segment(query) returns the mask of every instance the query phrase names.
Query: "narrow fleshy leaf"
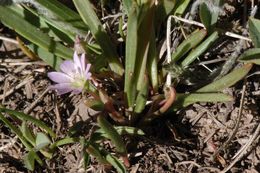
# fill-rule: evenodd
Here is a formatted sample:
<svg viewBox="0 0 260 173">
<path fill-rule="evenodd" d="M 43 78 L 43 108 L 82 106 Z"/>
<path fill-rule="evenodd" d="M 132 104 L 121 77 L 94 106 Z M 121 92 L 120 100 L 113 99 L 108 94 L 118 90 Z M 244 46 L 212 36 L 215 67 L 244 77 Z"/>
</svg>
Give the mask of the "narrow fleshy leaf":
<svg viewBox="0 0 260 173">
<path fill-rule="evenodd" d="M 21 131 L 17 128 L 6 118 L 5 118 L 3 114 L 1 113 L 0 114 L 0 120 L 4 122 L 4 124 L 16 134 L 19 138 L 28 151 L 30 151 L 32 149 L 32 145 L 29 144 L 27 140 L 23 135 Z M 0 110 L 0 112 L 3 112 L 1 110 Z"/>
<path fill-rule="evenodd" d="M 48 51 L 56 55 L 61 57 L 70 59 L 73 55 L 73 51 L 70 49 L 57 42 L 56 42 L 46 34 L 41 31 L 33 25 L 28 22 L 20 15 L 13 9 L 10 7 L 4 7 L 0 6 L 0 11 L 1 11 L 0 15 L 0 19 L 2 23 L 3 23 L 7 26 L 13 29 L 18 33 L 30 41 Z"/>
<path fill-rule="evenodd" d="M 207 50 L 214 42 L 215 41 L 216 41 L 219 36 L 217 31 L 214 32 L 204 41 L 192 51 L 189 54 L 182 62 L 181 65 L 182 67 L 186 67 L 190 64 L 199 56 Z"/>
<path fill-rule="evenodd" d="M 46 135 L 43 133 L 39 132 L 38 134 L 37 132 L 36 139 L 35 145 L 36 143 L 35 147 L 38 151 L 39 150 L 49 145 L 51 142 L 47 135 Z"/>
<path fill-rule="evenodd" d="M 175 5 L 174 12 L 173 10 L 174 15 L 180 15 L 181 16 L 185 11 L 189 4 L 191 0 L 178 0 Z"/>
<path fill-rule="evenodd" d="M 143 79 L 143 83 L 142 87 L 138 93 L 136 100 L 136 105 L 134 109 L 134 112 L 138 114 L 142 112 L 145 107 L 148 95 L 149 85 L 148 78 L 147 76 Z M 134 119 L 136 119 L 135 117 Z"/>
<path fill-rule="evenodd" d="M 249 28 L 250 38 L 252 39 L 253 43 L 256 48 L 260 48 L 260 20 L 258 19 L 257 19 L 250 17 L 249 20 Z"/>
<path fill-rule="evenodd" d="M 77 13 L 58 1 L 56 0 L 35 0 L 35 2 L 41 8 L 45 10 L 44 13 L 41 12 L 42 10 L 35 12 L 42 17 L 50 24 L 54 27 L 65 33 L 73 38 L 77 35 L 81 35 L 83 37 L 87 34 L 87 30 L 88 28 Z"/>
<path fill-rule="evenodd" d="M 147 70 L 149 78 L 150 78 L 151 84 L 155 93 L 158 91 L 159 84 L 158 79 L 158 60 L 159 58 L 156 46 L 155 34 L 154 27 L 152 30 L 150 43 L 148 55 L 147 62 Z"/>
<path fill-rule="evenodd" d="M 122 126 L 114 126 L 114 127 L 120 136 L 121 135 L 140 135 L 142 136 L 146 134 L 140 129 L 134 127 Z M 99 129 L 94 132 L 96 133 L 100 133 L 101 135 L 102 136 L 106 138 L 108 138 L 107 134 L 101 129 Z"/>
<path fill-rule="evenodd" d="M 98 161 L 99 162 L 102 164 L 109 164 L 109 163 L 105 158 L 101 152 L 100 147 L 98 144 L 90 144 L 86 149 L 87 152 L 91 155 L 95 157 Z"/>
<path fill-rule="evenodd" d="M 116 157 L 114 156 L 110 153 L 104 150 L 102 151 L 105 153 L 105 157 L 108 162 L 116 169 L 118 173 L 125 173 L 127 172 L 125 167 L 123 163 Z"/>
<path fill-rule="evenodd" d="M 250 49 L 246 51 L 239 57 L 239 61 L 249 63 L 253 63 L 259 65 L 260 65 L 260 48 L 254 48 Z"/>
<path fill-rule="evenodd" d="M 229 87 L 233 85 L 239 81 L 246 76 L 251 69 L 252 68 L 252 64 L 246 64 L 241 67 L 237 69 L 234 70 L 225 76 L 207 85 L 196 91 L 197 92 L 213 92 L 222 91 L 224 89 Z"/>
<path fill-rule="evenodd" d="M 13 116 L 20 119 L 24 121 L 28 121 L 47 131 L 51 136 L 55 138 L 56 135 L 55 134 L 44 122 L 24 113 L 8 109 L 4 108 L 0 108 L 1 113 L 2 112 L 5 112 L 9 114 L 11 116 Z"/>
<path fill-rule="evenodd" d="M 26 121 L 23 121 L 22 124 L 21 128 L 20 128 L 22 133 L 27 140 L 34 146 L 35 144 L 35 137 L 32 132 L 28 127 Z"/>
<path fill-rule="evenodd" d="M 196 93 L 184 94 L 178 93 L 177 96 L 176 100 L 173 105 L 171 109 L 169 110 L 174 111 L 176 111 L 180 109 L 188 106 L 194 103 L 201 102 L 209 102 L 213 103 L 220 102 L 226 102 L 233 101 L 233 97 L 226 94 L 220 93 Z"/>
<path fill-rule="evenodd" d="M 134 72 L 137 54 L 137 45 L 138 39 L 137 35 L 138 29 L 138 19 L 137 8 L 136 6 L 132 8 L 129 14 L 127 25 L 128 25 L 127 31 L 126 44 L 126 51 L 125 70 L 125 79 L 124 92 L 125 92 L 129 108 L 130 107 L 132 107 L 134 105 L 134 101 L 136 96 L 136 86 L 134 82 Z"/>
<path fill-rule="evenodd" d="M 172 55 L 172 61 L 176 62 L 177 61 L 193 48 L 197 46 L 205 37 L 207 34 L 206 30 L 202 29 L 201 30 L 197 30 L 190 34 L 187 39 L 182 42 L 177 48 L 176 50 Z"/>
<path fill-rule="evenodd" d="M 121 137 L 112 125 L 101 115 L 100 117 L 99 115 L 97 121 L 100 127 L 106 134 L 115 146 L 118 153 L 122 155 L 125 155 L 126 154 L 126 150 L 125 145 Z"/>
<path fill-rule="evenodd" d="M 94 99 L 88 98 L 90 99 L 85 100 L 84 103 L 86 106 L 96 111 L 100 111 L 104 110 L 104 103 L 101 102 L 101 101 Z"/>
<path fill-rule="evenodd" d="M 24 156 L 23 160 L 26 168 L 30 170 L 30 171 L 34 171 L 35 167 L 35 157 L 34 157 L 36 153 L 34 153 L 36 152 L 32 150 L 30 151 Z"/>
<path fill-rule="evenodd" d="M 219 13 L 221 9 L 220 9 L 223 4 L 223 1 L 221 0 L 213 0 L 215 1 L 207 2 L 203 2 L 200 6 L 200 18 L 202 22 L 206 28 L 208 32 L 209 33 L 211 34 L 214 30 L 216 25 Z M 212 5 L 209 5 L 210 4 Z"/>
<path fill-rule="evenodd" d="M 126 10 L 126 14 L 129 14 L 130 10 L 131 12 L 132 4 L 132 0 L 123 0 L 122 3 L 123 1 L 123 5 L 125 12 Z"/>
<path fill-rule="evenodd" d="M 53 149 L 57 147 L 69 144 L 72 144 L 80 141 L 79 140 L 78 138 L 65 137 L 65 138 L 59 140 L 50 145 L 50 147 L 48 148 Z"/>
<path fill-rule="evenodd" d="M 30 44 L 29 47 L 32 51 L 36 53 L 41 59 L 49 65 L 52 66 L 57 72 L 60 68 L 60 64 L 63 62 L 62 58 L 59 57 L 52 53 L 51 53 L 44 49 L 36 45 L 32 44 Z"/>
<path fill-rule="evenodd" d="M 119 75 L 123 75 L 124 71 L 123 67 L 121 63 L 118 58 L 115 47 L 113 43 L 107 34 L 102 25 L 96 14 L 92 5 L 89 1 L 90 0 L 73 0 L 74 3 L 79 13 L 83 20 L 88 26 L 91 32 L 99 44 L 101 48 L 103 51 L 105 57 L 108 62 L 111 69 L 113 71 Z"/>
</svg>

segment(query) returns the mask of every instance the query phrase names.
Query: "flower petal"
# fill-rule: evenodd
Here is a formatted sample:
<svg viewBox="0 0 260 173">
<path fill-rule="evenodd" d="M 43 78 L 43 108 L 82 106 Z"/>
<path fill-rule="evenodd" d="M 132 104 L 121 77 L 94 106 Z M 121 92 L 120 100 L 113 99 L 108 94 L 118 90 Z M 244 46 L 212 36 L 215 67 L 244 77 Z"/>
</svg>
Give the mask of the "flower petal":
<svg viewBox="0 0 260 173">
<path fill-rule="evenodd" d="M 87 64 L 85 71 L 88 72 L 89 72 L 91 65 L 92 64 Z"/>
<path fill-rule="evenodd" d="M 48 72 L 48 77 L 53 81 L 57 83 L 70 83 L 72 80 L 73 79 L 69 76 L 63 73 L 59 72 L 50 72 L 49 74 Z"/>
<path fill-rule="evenodd" d="M 83 73 L 83 70 L 85 70 L 85 65 L 86 67 L 85 60 L 85 53 L 82 53 L 81 58 L 81 68 Z"/>
<path fill-rule="evenodd" d="M 92 74 L 90 72 L 86 72 L 85 75 L 85 79 L 88 80 L 89 80 Z"/>
<path fill-rule="evenodd" d="M 76 69 L 80 74 L 82 72 L 81 63 L 79 58 L 75 50 L 73 58 L 75 67 L 76 67 Z"/>
<path fill-rule="evenodd" d="M 75 72 L 75 68 L 74 64 L 72 60 L 68 60 L 64 61 L 60 66 L 60 69 L 62 72 L 67 74 L 71 77 L 73 77 L 73 75 Z"/>
<path fill-rule="evenodd" d="M 56 90 L 58 95 L 60 95 L 68 93 L 72 91 L 73 91 L 73 89 L 70 84 L 71 83 L 64 83 L 60 84 L 56 84 L 49 87 L 50 89 L 55 90 Z"/>
</svg>

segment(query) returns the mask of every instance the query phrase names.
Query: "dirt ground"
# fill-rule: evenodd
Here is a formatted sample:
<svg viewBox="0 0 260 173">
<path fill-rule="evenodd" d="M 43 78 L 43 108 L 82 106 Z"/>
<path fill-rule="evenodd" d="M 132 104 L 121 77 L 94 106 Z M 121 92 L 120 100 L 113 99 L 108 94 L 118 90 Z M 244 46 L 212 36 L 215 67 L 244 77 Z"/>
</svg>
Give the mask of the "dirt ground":
<svg viewBox="0 0 260 173">
<path fill-rule="evenodd" d="M 217 172 L 228 169 L 233 173 L 255 173 L 260 172 L 260 148 L 259 143 L 260 125 L 260 67 L 255 65 L 245 79 L 234 86 L 223 91 L 235 97 L 233 102 L 213 104 L 209 103 L 198 103 L 154 121 L 151 125 L 143 129 L 147 135 L 139 137 L 125 137 L 131 165 L 128 171 L 132 173 L 140 172 L 149 173 L 196 172 L 200 173 Z M 0 41 L 0 104 L 8 108 L 24 112 L 42 120 L 52 128 L 59 138 L 66 136 L 69 128 L 77 122 L 84 121 L 90 130 L 95 124 L 91 115 L 91 111 L 84 105 L 82 97 L 68 94 L 59 97 L 53 92 L 47 89 L 51 83 L 46 74 L 52 69 L 41 61 L 32 61 L 23 54 L 16 44 L 8 41 Z M 80 144 L 60 146 L 52 160 L 47 160 L 43 167 L 37 166 L 34 172 L 115 172 L 114 170 L 107 170 L 92 158 L 91 163 L 86 171 L 82 170 L 82 158 Z M 29 172 L 23 167 L 22 157 L 26 151 L 17 137 L 0 121 L 0 172 Z M 250 3 L 248 3 L 248 11 L 244 11 L 244 2 L 227 1 L 221 21 L 223 25 L 227 24 L 231 26 L 230 31 L 243 33 L 243 26 L 244 14 L 249 15 Z M 234 52 L 239 40 L 225 38 L 221 45 L 215 45 L 219 48 L 210 50 L 205 57 L 221 55 L 227 58 Z M 14 33 L 1 24 L 0 31 L 5 37 L 14 38 Z M 245 49 L 249 48 L 250 44 L 245 46 Z"/>
</svg>

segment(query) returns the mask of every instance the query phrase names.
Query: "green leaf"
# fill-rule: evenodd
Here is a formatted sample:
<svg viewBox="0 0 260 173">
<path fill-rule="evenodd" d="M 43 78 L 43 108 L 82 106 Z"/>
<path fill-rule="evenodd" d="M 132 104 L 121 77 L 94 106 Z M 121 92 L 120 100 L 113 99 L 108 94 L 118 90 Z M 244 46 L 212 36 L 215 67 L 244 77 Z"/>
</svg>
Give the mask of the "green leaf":
<svg viewBox="0 0 260 173">
<path fill-rule="evenodd" d="M 23 135 L 34 147 L 35 144 L 35 137 L 32 132 L 28 127 L 25 120 L 24 122 L 23 120 L 22 124 L 21 128 L 20 128 Z"/>
<path fill-rule="evenodd" d="M 72 144 L 80 141 L 79 140 L 78 138 L 65 137 L 65 138 L 59 140 L 50 145 L 51 146 L 48 148 L 53 149 L 55 148 L 63 145 Z"/>
<path fill-rule="evenodd" d="M 34 171 L 35 167 L 35 153 L 36 155 L 35 151 L 32 150 L 30 151 L 24 156 L 23 160 L 26 168 L 30 170 L 30 171 Z"/>
<path fill-rule="evenodd" d="M 88 1 L 90 0 L 73 0 L 74 3 L 78 11 L 84 22 L 88 25 L 91 32 L 99 44 L 101 48 L 103 51 L 105 57 L 106 57 L 110 67 L 112 71 L 116 73 L 121 76 L 123 75 L 124 71 L 123 67 L 118 58 L 118 56 L 115 48 L 113 43 L 105 31 L 94 10 L 92 4 Z"/>
<path fill-rule="evenodd" d="M 38 134 L 37 132 L 36 139 L 35 145 L 36 144 L 35 148 L 38 150 L 42 149 L 49 145 L 51 142 L 47 135 L 46 135 L 43 133 L 39 132 Z"/>
<path fill-rule="evenodd" d="M 250 17 L 249 20 L 249 30 L 250 36 L 253 42 L 253 43 L 256 48 L 260 48 L 260 20 L 258 19 L 257 19 Z"/>
<path fill-rule="evenodd" d="M 49 65 L 53 67 L 56 71 L 59 71 L 60 69 L 60 65 L 63 61 L 62 59 L 54 54 L 49 52 L 42 48 L 36 45 L 32 44 L 31 44 L 28 46 L 30 50 L 31 50 L 35 53 L 45 62 Z"/>
<path fill-rule="evenodd" d="M 31 122 L 41 128 L 45 130 L 46 130 L 54 139 L 56 135 L 55 134 L 45 123 L 40 120 L 37 119 L 29 115 L 25 114 L 21 112 L 16 111 L 5 108 L 0 108 L 1 113 L 2 112 L 5 112 L 9 114 L 11 116 L 13 116 L 20 119 L 24 121 L 28 121 Z"/>
<path fill-rule="evenodd" d="M 83 161 L 83 165 L 85 172 L 90 162 L 90 156 L 89 152 L 88 154 L 86 150 L 90 143 L 83 137 L 80 138 L 80 143 L 82 147 Z"/>
<path fill-rule="evenodd" d="M 148 77 L 147 76 L 143 79 L 143 83 L 142 87 L 138 93 L 136 100 L 136 105 L 134 109 L 134 112 L 138 114 L 142 112 L 145 107 L 148 95 L 149 86 L 148 83 L 149 85 L 148 81 Z M 134 120 L 137 118 L 132 119 Z"/>
<path fill-rule="evenodd" d="M 221 5 L 222 7 L 223 1 L 221 0 L 213 0 L 215 1 L 207 2 L 208 3 L 204 2 L 200 5 L 200 18 L 202 22 L 206 28 L 208 32 L 208 33 L 212 33 L 215 28 L 217 21 L 220 10 Z M 207 5 L 207 4 L 211 4 L 212 5 Z"/>
<path fill-rule="evenodd" d="M 0 6 L 0 11 L 1 11 L 0 15 L 0 19 L 2 23 L 3 23 L 7 26 L 13 29 L 18 33 L 24 37 L 38 46 L 54 54 L 63 58 L 71 59 L 74 52 L 70 49 L 57 42 L 56 42 L 46 34 L 41 31 L 33 25 L 28 22 L 20 15 L 13 9 L 10 7 L 4 7 Z"/>
<path fill-rule="evenodd" d="M 101 101 L 94 99 L 88 98 L 90 99 L 86 99 L 84 102 L 85 105 L 90 108 L 96 111 L 103 111 L 104 109 L 104 105 Z"/>
<path fill-rule="evenodd" d="M 125 80 L 124 91 L 126 94 L 126 96 L 129 108 L 130 106 L 131 108 L 134 104 L 135 99 L 136 95 L 136 85 L 134 82 L 134 73 L 136 60 L 137 54 L 137 45 L 138 39 L 137 35 L 138 29 L 138 20 L 137 7 L 135 6 L 136 7 L 132 8 L 129 14 L 127 25 L 128 25 L 127 31 L 126 44 L 126 51 L 125 70 Z"/>
<path fill-rule="evenodd" d="M 1 112 L 0 115 L 0 120 L 4 122 L 4 124 L 14 132 L 19 138 L 28 151 L 30 151 L 32 149 L 32 145 L 30 145 L 27 141 L 27 140 L 23 135 L 21 131 L 17 128 L 6 118 L 4 116 Z"/>
<path fill-rule="evenodd" d="M 126 169 L 122 162 L 117 158 L 108 152 L 104 150 L 102 151 L 105 153 L 105 157 L 108 162 L 116 169 L 118 173 L 126 173 Z"/>
<path fill-rule="evenodd" d="M 122 126 L 114 126 L 114 127 L 119 135 L 140 135 L 142 136 L 146 134 L 140 129 L 134 127 Z M 101 129 L 99 129 L 95 131 L 95 133 L 99 133 L 102 136 L 106 138 L 109 138 L 105 132 Z"/>
<path fill-rule="evenodd" d="M 197 46 L 205 37 L 207 34 L 206 30 L 202 29 L 201 30 L 197 30 L 190 34 L 187 39 L 182 42 L 177 48 L 176 50 L 172 55 L 172 61 L 176 62 L 188 52 L 193 48 Z"/>
<path fill-rule="evenodd" d="M 118 153 L 122 155 L 124 155 L 126 154 L 126 150 L 125 145 L 121 137 L 113 126 L 101 115 L 102 116 L 98 116 L 97 120 L 98 124 L 103 131 L 105 132 L 108 137 L 112 142 L 115 146 Z"/>
<path fill-rule="evenodd" d="M 130 10 L 131 12 L 132 4 L 132 0 L 123 0 L 122 3 L 123 1 L 123 6 L 125 11 L 126 11 L 127 14 L 129 14 Z"/>
<path fill-rule="evenodd" d="M 156 47 L 155 32 L 153 28 L 151 35 L 151 37 L 149 49 L 147 61 L 147 70 L 149 78 L 150 78 L 151 84 L 155 93 L 158 91 L 158 59 L 159 59 L 157 49 Z"/>
<path fill-rule="evenodd" d="M 249 63 L 253 63 L 259 65 L 260 65 L 260 48 L 254 48 L 250 49 L 246 51 L 239 57 L 239 61 Z"/>
<path fill-rule="evenodd" d="M 181 65 L 182 67 L 186 67 L 190 64 L 199 56 L 207 50 L 214 42 L 219 36 L 217 31 L 214 32 L 203 42 L 192 51 L 189 54 L 182 62 Z"/>
<path fill-rule="evenodd" d="M 35 2 L 40 9 L 37 12 L 40 17 L 43 17 L 46 21 L 47 22 L 56 28 L 70 36 L 73 40 L 77 34 L 81 36 L 84 37 L 87 35 L 87 28 L 88 28 L 85 24 L 81 19 L 81 18 L 77 13 L 61 3 L 59 1 L 55 0 L 35 0 Z"/>
<path fill-rule="evenodd" d="M 226 94 L 220 93 L 196 93 L 184 94 L 178 93 L 177 96 L 176 100 L 173 105 L 171 109 L 170 110 L 176 111 L 180 109 L 188 106 L 194 103 L 201 102 L 214 102 L 212 103 L 220 102 L 224 102 L 233 101 L 233 97 Z"/>
<path fill-rule="evenodd" d="M 109 163 L 105 158 L 101 152 L 101 151 L 100 147 L 101 148 L 98 144 L 89 144 L 86 148 L 86 150 L 89 154 L 93 156 L 102 164 L 109 164 Z"/>
<path fill-rule="evenodd" d="M 234 70 L 228 74 L 218 80 L 215 81 L 203 87 L 196 91 L 197 92 L 213 92 L 222 91 L 224 89 L 229 87 L 233 85 L 243 78 L 245 77 L 252 67 L 252 64 L 246 64 L 241 67 L 237 69 Z"/>
<path fill-rule="evenodd" d="M 177 2 L 176 2 L 174 10 L 173 9 L 174 15 L 179 15 L 180 16 L 184 13 L 190 2 L 190 0 L 177 0 Z"/>
</svg>

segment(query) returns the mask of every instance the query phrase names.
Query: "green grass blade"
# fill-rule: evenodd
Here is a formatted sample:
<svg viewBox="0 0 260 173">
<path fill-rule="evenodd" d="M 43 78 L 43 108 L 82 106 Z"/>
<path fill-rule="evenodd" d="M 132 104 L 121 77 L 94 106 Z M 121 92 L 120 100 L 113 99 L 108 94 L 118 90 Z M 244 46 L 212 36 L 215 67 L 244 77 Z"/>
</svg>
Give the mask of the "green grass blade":
<svg viewBox="0 0 260 173">
<path fill-rule="evenodd" d="M 136 105 L 134 109 L 134 112 L 138 114 L 142 112 L 145 107 L 148 95 L 149 86 L 148 83 L 149 85 L 148 79 L 146 76 L 143 81 L 143 83 L 142 87 L 138 93 L 136 100 Z"/>
<path fill-rule="evenodd" d="M 98 115 L 97 121 L 101 129 L 105 132 L 108 137 L 112 142 L 115 146 L 118 153 L 122 155 L 126 155 L 127 152 L 126 151 L 125 145 L 121 137 L 112 125 L 101 115 L 99 117 Z"/>
<path fill-rule="evenodd" d="M 214 32 L 203 42 L 191 52 L 190 53 L 182 62 L 181 65 L 182 67 L 186 67 L 190 64 L 199 56 L 203 53 L 213 44 L 215 40 L 217 40 L 219 36 L 217 31 Z"/>
<path fill-rule="evenodd" d="M 64 61 L 59 57 L 58 57 L 55 55 L 36 45 L 32 44 L 31 43 L 28 47 L 35 53 L 45 62 L 49 65 L 53 67 L 54 69 L 58 71 L 60 68 L 60 64 Z"/>
<path fill-rule="evenodd" d="M 0 115 L 0 120 L 4 122 L 4 124 L 14 132 L 18 137 L 21 141 L 28 151 L 30 151 L 32 148 L 32 146 L 28 143 L 26 139 L 23 135 L 21 131 L 17 128 L 6 118 L 4 116 L 1 112 Z"/>
<path fill-rule="evenodd" d="M 132 0 L 123 0 L 122 3 L 123 1 L 123 5 L 125 12 L 126 10 L 126 14 L 130 14 L 129 13 L 131 10 L 132 4 Z"/>
<path fill-rule="evenodd" d="M 151 37 L 149 49 L 147 61 L 147 70 L 149 78 L 150 78 L 151 84 L 155 93 L 158 91 L 158 84 L 159 86 L 158 77 L 158 58 L 159 60 L 157 49 L 156 51 L 156 46 L 155 33 L 153 28 L 151 35 Z"/>
<path fill-rule="evenodd" d="M 41 31 L 33 25 L 28 22 L 13 9 L 9 7 L 4 7 L 0 6 L 0 11 L 1 11 L 0 15 L 0 19 L 2 23 L 3 23 L 7 26 L 13 29 L 18 33 L 27 39 L 40 47 L 41 47 L 58 56 L 65 58 L 71 59 L 74 52 L 70 49 L 57 42 L 56 42 L 46 34 Z"/>
<path fill-rule="evenodd" d="M 190 34 L 187 39 L 182 42 L 177 48 L 176 50 L 172 55 L 172 61 L 176 62 L 187 53 L 193 48 L 197 46 L 205 37 L 207 34 L 206 30 L 202 29 L 201 30 L 197 30 Z"/>
<path fill-rule="evenodd" d="M 51 25 L 70 36 L 73 40 L 74 39 L 76 35 L 81 35 L 79 36 L 85 37 L 87 33 L 87 28 L 88 28 L 85 24 L 81 19 L 81 18 L 78 14 L 61 3 L 55 0 L 35 0 L 37 1 L 33 2 L 37 4 L 38 11 L 36 8 L 36 10 L 27 6 L 25 7 L 28 9 L 36 15 L 41 17 L 42 18 Z"/>
<path fill-rule="evenodd" d="M 177 96 L 176 100 L 173 105 L 170 109 L 170 111 L 176 111 L 180 109 L 188 106 L 194 103 L 201 102 L 210 102 L 214 103 L 219 102 L 226 102 L 233 101 L 233 97 L 226 94 L 220 93 L 196 93 L 184 94 L 178 93 Z"/>
<path fill-rule="evenodd" d="M 102 150 L 103 154 L 104 152 L 105 158 L 115 169 L 116 169 L 118 173 L 125 173 L 127 172 L 125 167 L 121 161 L 110 153 L 105 150 Z"/>
<path fill-rule="evenodd" d="M 136 60 L 134 77 L 137 81 L 137 90 L 140 91 L 143 85 L 143 81 L 145 80 L 145 74 L 147 70 L 147 63 L 149 48 L 153 30 L 154 24 L 153 22 L 154 16 L 155 5 L 153 0 L 148 1 L 148 2 L 143 4 L 141 9 L 140 14 L 143 17 L 139 17 L 138 22 L 140 24 L 138 28 L 138 39 L 137 56 Z"/>
<path fill-rule="evenodd" d="M 50 148 L 52 150 L 56 148 L 57 147 L 69 144 L 73 144 L 74 143 L 79 142 L 79 138 L 76 138 L 66 137 L 64 138 L 59 140 L 50 145 L 49 149 Z"/>
<path fill-rule="evenodd" d="M 54 139 L 56 135 L 55 134 L 45 123 L 31 116 L 24 113 L 8 109 L 4 108 L 0 108 L 0 111 L 3 112 L 4 112 L 10 115 L 11 116 L 15 116 L 15 117 L 20 119 L 24 121 L 30 121 L 32 123 L 45 130 L 46 130 Z"/>
<path fill-rule="evenodd" d="M 196 91 L 197 92 L 213 92 L 222 91 L 224 89 L 229 87 L 233 85 L 247 75 L 247 74 L 251 69 L 253 65 L 251 64 L 245 64 L 245 65 L 239 68 L 234 70 L 225 76 L 207 85 Z"/>
<path fill-rule="evenodd" d="M 250 49 L 246 51 L 239 57 L 239 61 L 249 63 L 253 63 L 259 65 L 260 65 L 260 48 L 254 48 Z"/>
<path fill-rule="evenodd" d="M 134 102 L 136 95 L 136 85 L 134 82 L 134 73 L 136 60 L 137 54 L 137 48 L 138 38 L 137 34 L 138 30 L 138 19 L 137 8 L 135 5 L 135 8 L 132 8 L 129 14 L 128 23 L 127 22 L 128 28 L 127 27 L 126 47 L 126 51 L 125 70 L 125 81 L 124 92 L 125 92 L 129 108 L 130 106 L 131 108 L 134 104 Z"/>
<path fill-rule="evenodd" d="M 249 30 L 250 36 L 252 40 L 254 45 L 256 48 L 260 48 L 260 20 L 258 19 L 257 19 L 250 17 L 249 20 Z"/>
<path fill-rule="evenodd" d="M 190 2 L 190 0 L 175 0 L 177 1 L 175 5 L 175 7 L 173 11 L 174 15 L 179 15 L 180 16 L 184 13 Z"/>
<path fill-rule="evenodd" d="M 103 51 L 104 55 L 107 59 L 108 62 L 111 69 L 111 70 L 120 75 L 123 75 L 124 71 L 123 67 L 119 60 L 113 43 L 110 39 L 103 27 L 96 14 L 91 3 L 87 0 L 73 0 L 74 3 L 79 13 L 83 20 L 88 26 L 91 32 L 99 44 L 101 48 Z"/>
</svg>

